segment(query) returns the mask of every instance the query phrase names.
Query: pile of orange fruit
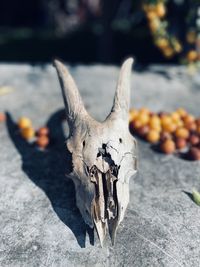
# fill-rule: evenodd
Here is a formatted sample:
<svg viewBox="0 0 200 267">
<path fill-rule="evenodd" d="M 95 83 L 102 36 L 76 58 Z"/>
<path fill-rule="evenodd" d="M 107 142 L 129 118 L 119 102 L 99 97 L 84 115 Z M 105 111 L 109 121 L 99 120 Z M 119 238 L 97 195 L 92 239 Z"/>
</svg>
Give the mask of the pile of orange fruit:
<svg viewBox="0 0 200 267">
<path fill-rule="evenodd" d="M 164 112 L 155 113 L 146 108 L 139 109 L 130 109 L 130 117 L 129 124 L 131 133 L 140 137 L 152 144 L 156 144 L 158 146 L 159 150 L 166 154 L 171 154 L 177 152 L 183 152 L 188 159 L 195 160 L 200 160 L 200 118 L 196 118 L 192 115 L 188 113 L 184 108 L 180 108 L 175 111 L 170 113 Z"/>
<path fill-rule="evenodd" d="M 33 140 L 38 147 L 42 149 L 44 149 L 48 146 L 49 142 L 49 130 L 47 127 L 43 127 L 39 128 L 36 132 L 34 128 L 33 129 L 32 121 L 27 117 L 21 117 L 18 121 L 18 123 L 17 124 L 20 131 L 21 136 L 28 141 L 29 141 Z"/>
</svg>

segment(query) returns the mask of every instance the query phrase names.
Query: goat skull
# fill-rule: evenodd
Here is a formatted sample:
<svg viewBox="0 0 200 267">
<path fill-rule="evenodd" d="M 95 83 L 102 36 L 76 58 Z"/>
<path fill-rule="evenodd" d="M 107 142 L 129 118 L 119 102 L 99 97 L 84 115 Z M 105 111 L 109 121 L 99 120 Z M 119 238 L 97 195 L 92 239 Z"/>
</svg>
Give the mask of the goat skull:
<svg viewBox="0 0 200 267">
<path fill-rule="evenodd" d="M 70 176 L 75 184 L 76 194 L 76 202 L 84 220 L 92 229 L 95 226 L 102 246 L 108 229 L 113 245 L 114 243 L 117 227 L 123 219 L 129 200 L 129 180 L 132 175 L 136 173 L 136 142 L 129 132 L 128 124 L 130 93 L 130 82 L 131 70 L 133 59 L 129 58 L 124 63 L 121 68 L 113 105 L 111 112 L 102 124 L 96 121 L 87 113 L 76 85 L 70 74 L 64 65 L 60 62 L 56 60 L 54 62 L 57 72 L 62 90 L 70 132 L 67 141 L 67 148 L 72 154 L 72 160 L 73 170 Z"/>
</svg>

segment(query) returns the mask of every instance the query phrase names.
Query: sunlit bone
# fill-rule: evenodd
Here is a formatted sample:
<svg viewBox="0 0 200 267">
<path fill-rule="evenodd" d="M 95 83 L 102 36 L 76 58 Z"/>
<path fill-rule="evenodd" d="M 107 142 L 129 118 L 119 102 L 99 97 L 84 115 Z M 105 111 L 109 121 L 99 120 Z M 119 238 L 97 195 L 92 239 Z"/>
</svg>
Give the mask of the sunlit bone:
<svg viewBox="0 0 200 267">
<path fill-rule="evenodd" d="M 84 220 L 92 229 L 95 226 L 102 246 L 108 229 L 113 245 L 115 238 L 117 229 L 124 216 L 129 200 L 129 179 L 137 172 L 136 159 L 136 141 L 131 135 L 128 128 L 129 112 L 130 90 L 130 78 L 133 59 L 129 58 L 123 64 L 121 68 L 118 81 L 113 104 L 111 111 L 107 118 L 102 123 L 98 122 L 89 115 L 85 108 L 77 87 L 72 77 L 64 65 L 58 60 L 54 61 L 61 87 L 70 131 L 67 141 L 67 148 L 72 154 L 72 164 L 73 170 L 70 176 L 75 184 L 76 194 L 76 202 Z"/>
</svg>

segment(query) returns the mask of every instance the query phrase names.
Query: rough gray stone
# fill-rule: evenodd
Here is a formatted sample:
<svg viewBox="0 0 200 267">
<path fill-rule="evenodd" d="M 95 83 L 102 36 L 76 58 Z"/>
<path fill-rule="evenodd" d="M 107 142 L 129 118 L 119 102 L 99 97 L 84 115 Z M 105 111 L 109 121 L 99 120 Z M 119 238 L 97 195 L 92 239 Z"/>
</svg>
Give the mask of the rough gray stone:
<svg viewBox="0 0 200 267">
<path fill-rule="evenodd" d="M 13 93 L 0 97 L 0 111 L 9 111 L 7 124 L 0 123 L 0 266 L 17 266 L 132 266 L 137 267 L 156 266 L 200 266 L 200 208 L 194 204 L 184 191 L 189 192 L 195 187 L 200 190 L 200 162 L 188 162 L 174 156 L 165 156 L 155 152 L 145 143 L 139 140 L 139 173 L 130 183 L 131 197 L 130 204 L 125 218 L 118 231 L 116 244 L 113 248 L 108 240 L 102 249 L 97 238 L 85 225 L 75 205 L 74 186 L 63 174 L 69 169 L 70 160 L 65 151 L 63 128 L 67 133 L 67 128 L 61 121 L 63 104 L 55 70 L 49 65 L 32 67 L 27 65 L 0 65 L 0 84 L 12 86 L 16 89 Z M 137 107 L 146 106 L 155 111 L 162 110 L 173 110 L 181 105 L 195 115 L 199 115 L 200 93 L 200 85 L 199 76 L 190 77 L 185 68 L 155 66 L 143 72 L 134 72 L 132 79 L 132 106 Z M 90 67 L 79 66 L 69 68 L 77 82 L 87 108 L 96 119 L 103 120 L 111 108 L 118 71 L 117 67 L 94 66 Z M 27 145 L 20 137 L 15 125 L 16 120 L 23 115 L 30 117 L 36 128 L 47 123 L 51 130 L 53 142 L 47 151 L 43 152 L 31 145 Z"/>
</svg>

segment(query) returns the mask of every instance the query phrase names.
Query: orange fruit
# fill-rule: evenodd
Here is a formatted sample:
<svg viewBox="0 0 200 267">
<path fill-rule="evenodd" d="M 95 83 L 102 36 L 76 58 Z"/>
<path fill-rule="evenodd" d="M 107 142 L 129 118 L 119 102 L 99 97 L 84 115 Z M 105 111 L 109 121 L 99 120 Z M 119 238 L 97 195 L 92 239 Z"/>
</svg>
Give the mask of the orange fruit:
<svg viewBox="0 0 200 267">
<path fill-rule="evenodd" d="M 161 149 L 163 153 L 164 152 L 166 154 L 170 154 L 174 153 L 176 148 L 175 145 L 174 141 L 170 139 L 166 139 L 166 141 L 165 139 L 161 145 Z"/>
<path fill-rule="evenodd" d="M 179 108 L 175 111 L 182 117 L 183 117 L 187 114 L 186 110 L 182 108 Z"/>
<path fill-rule="evenodd" d="M 177 112 L 172 112 L 170 115 L 173 121 L 176 122 L 180 120 L 180 114 Z"/>
<path fill-rule="evenodd" d="M 155 41 L 157 42 L 155 42 L 157 46 L 161 49 L 168 47 L 169 43 L 167 39 L 165 38 L 159 38 L 159 39 Z"/>
<path fill-rule="evenodd" d="M 191 44 L 196 42 L 196 32 L 192 30 L 190 31 L 186 34 L 186 38 L 187 42 Z"/>
<path fill-rule="evenodd" d="M 150 114 L 150 110 L 148 108 L 142 107 L 139 111 L 139 113 L 141 113 L 144 114 L 142 113 L 149 114 Z"/>
<path fill-rule="evenodd" d="M 176 41 L 174 45 L 174 48 L 177 53 L 180 53 L 183 49 L 182 45 L 177 41 Z"/>
<path fill-rule="evenodd" d="M 168 115 L 163 115 L 161 118 L 161 125 L 164 126 L 165 125 L 173 123 L 172 122 L 172 118 Z"/>
<path fill-rule="evenodd" d="M 174 123 L 167 123 L 162 126 L 164 127 L 162 127 L 165 132 L 173 133 L 175 131 L 177 127 Z"/>
<path fill-rule="evenodd" d="M 189 132 L 186 128 L 182 127 L 178 128 L 177 128 L 175 132 L 175 136 L 178 137 L 186 139 L 189 137 Z"/>
<path fill-rule="evenodd" d="M 0 113 L 0 122 L 4 122 L 6 119 L 6 115 L 4 113 Z"/>
<path fill-rule="evenodd" d="M 170 58 L 173 57 L 174 53 L 173 49 L 171 47 L 167 47 L 165 48 L 164 48 L 162 52 L 163 52 L 163 53 L 166 58 Z"/>
<path fill-rule="evenodd" d="M 140 120 L 136 119 L 136 120 L 132 122 L 132 125 L 134 129 L 138 129 L 143 126 L 142 122 Z"/>
<path fill-rule="evenodd" d="M 156 12 L 157 16 L 161 18 L 165 16 L 166 12 L 166 11 L 165 7 L 163 3 L 158 3 L 156 6 Z"/>
<path fill-rule="evenodd" d="M 198 57 L 198 53 L 194 50 L 190 50 L 187 54 L 187 60 L 190 62 L 195 61 Z"/>
<path fill-rule="evenodd" d="M 49 130 L 48 127 L 42 127 L 38 129 L 37 134 L 39 136 L 48 135 L 49 134 Z"/>
<path fill-rule="evenodd" d="M 161 126 L 161 121 L 159 117 L 160 116 L 154 115 L 150 117 L 149 122 L 149 126 L 153 128 L 159 126 Z"/>
<path fill-rule="evenodd" d="M 200 133 L 200 125 L 198 126 L 197 127 L 196 131 L 199 135 Z"/>
<path fill-rule="evenodd" d="M 148 11 L 146 14 L 147 17 L 150 21 L 157 17 L 157 14 L 153 11 Z"/>
<path fill-rule="evenodd" d="M 46 148 L 49 143 L 49 138 L 47 136 L 43 135 L 44 136 L 39 136 L 36 141 L 36 143 L 38 146 L 38 147 L 42 148 Z"/>
<path fill-rule="evenodd" d="M 32 123 L 30 119 L 26 117 L 21 117 L 18 121 L 18 127 L 21 129 L 29 128 L 32 127 Z"/>
<path fill-rule="evenodd" d="M 149 119 L 149 115 L 145 113 L 139 113 L 137 117 L 137 120 L 141 122 L 142 125 L 146 125 L 148 123 Z"/>
<path fill-rule="evenodd" d="M 157 143 L 159 141 L 160 137 L 160 135 L 158 131 L 154 130 L 151 130 L 147 133 L 146 137 L 147 141 L 151 143 Z"/>
<path fill-rule="evenodd" d="M 155 19 L 151 20 L 149 23 L 149 27 L 150 29 L 153 33 L 157 31 L 160 25 L 160 24 L 159 20 Z"/>
<path fill-rule="evenodd" d="M 23 128 L 21 129 L 21 133 L 22 137 L 26 139 L 27 140 L 31 139 L 35 136 L 35 132 L 33 128 L 31 127 L 26 127 L 28 128 Z"/>
<path fill-rule="evenodd" d="M 175 139 L 177 140 L 175 142 L 176 146 L 177 149 L 182 149 L 186 147 L 187 143 L 185 139 L 183 138 L 179 138 L 181 137 Z"/>
<path fill-rule="evenodd" d="M 129 112 L 129 121 L 135 120 L 138 114 L 138 111 L 134 109 L 131 109 Z"/>
<path fill-rule="evenodd" d="M 193 116 L 189 114 L 188 114 L 184 116 L 183 119 L 184 124 L 186 125 L 194 122 L 195 120 L 194 116 Z"/>
</svg>

